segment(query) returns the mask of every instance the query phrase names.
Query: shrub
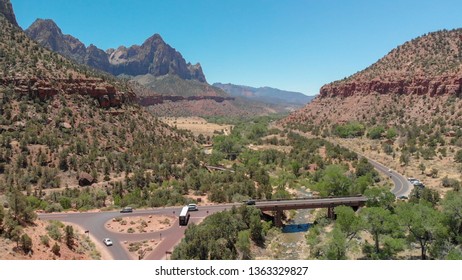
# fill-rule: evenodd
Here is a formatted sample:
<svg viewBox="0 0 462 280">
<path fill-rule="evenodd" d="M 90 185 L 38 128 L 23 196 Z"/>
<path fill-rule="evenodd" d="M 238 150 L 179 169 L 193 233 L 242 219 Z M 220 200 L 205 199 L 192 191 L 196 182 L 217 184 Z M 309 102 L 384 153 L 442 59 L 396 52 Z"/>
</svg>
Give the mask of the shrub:
<svg viewBox="0 0 462 280">
<path fill-rule="evenodd" d="M 458 190 L 460 187 L 460 183 L 459 181 L 455 179 L 449 178 L 446 175 L 442 180 L 442 186 L 446 188 L 453 188 L 454 190 Z"/>
<path fill-rule="evenodd" d="M 23 234 L 21 237 L 20 242 L 21 240 L 22 249 L 26 254 L 32 251 L 32 240 L 27 234 Z"/>
<path fill-rule="evenodd" d="M 53 254 L 58 255 L 56 256 L 60 256 L 60 246 L 55 242 L 54 246 L 53 244 L 52 250 Z"/>
<path fill-rule="evenodd" d="M 40 240 L 41 244 L 46 245 L 44 246 L 48 247 L 50 246 L 49 242 L 50 240 L 48 236 L 49 235 L 42 235 L 41 237 L 40 235 Z"/>
<path fill-rule="evenodd" d="M 454 158 L 455 162 L 462 163 L 462 149 L 460 150 L 456 153 L 456 154 Z"/>
<path fill-rule="evenodd" d="M 48 230 L 48 235 L 53 239 L 57 241 L 60 241 L 62 237 L 62 233 L 60 227 L 61 229 L 64 225 L 61 223 L 56 221 L 52 221 L 46 228 L 47 232 Z"/>
<path fill-rule="evenodd" d="M 371 128 L 368 133 L 368 137 L 372 139 L 380 139 L 385 130 L 383 126 L 376 126 L 372 128 Z"/>
</svg>

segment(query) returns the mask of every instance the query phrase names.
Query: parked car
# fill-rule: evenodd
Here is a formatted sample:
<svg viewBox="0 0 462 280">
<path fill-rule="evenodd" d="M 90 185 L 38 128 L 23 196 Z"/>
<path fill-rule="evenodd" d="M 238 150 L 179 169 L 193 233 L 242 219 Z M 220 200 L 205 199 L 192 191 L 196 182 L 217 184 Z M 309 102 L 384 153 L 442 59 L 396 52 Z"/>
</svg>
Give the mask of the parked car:
<svg viewBox="0 0 462 280">
<path fill-rule="evenodd" d="M 129 213 L 133 212 L 133 208 L 131 207 L 125 207 L 119 212 L 122 213 Z"/>
<path fill-rule="evenodd" d="M 422 184 L 421 183 L 418 179 L 412 178 L 408 178 L 408 180 L 411 184 L 416 185 Z"/>
<path fill-rule="evenodd" d="M 112 246 L 113 244 L 112 240 L 108 238 L 105 238 L 103 241 L 106 246 Z"/>
<path fill-rule="evenodd" d="M 188 210 L 191 211 L 198 211 L 198 208 L 196 204 L 188 204 Z"/>
</svg>

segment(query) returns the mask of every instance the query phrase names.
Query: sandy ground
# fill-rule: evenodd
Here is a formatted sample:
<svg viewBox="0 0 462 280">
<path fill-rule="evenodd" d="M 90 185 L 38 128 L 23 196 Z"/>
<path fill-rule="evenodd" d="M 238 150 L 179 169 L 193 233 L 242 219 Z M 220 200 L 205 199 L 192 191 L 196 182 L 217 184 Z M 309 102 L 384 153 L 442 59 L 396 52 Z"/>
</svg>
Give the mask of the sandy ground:
<svg viewBox="0 0 462 280">
<path fill-rule="evenodd" d="M 227 125 L 221 125 L 212 123 L 208 123 L 205 119 L 198 117 L 167 117 L 165 118 L 160 118 L 160 120 L 166 123 L 171 126 L 176 126 L 177 128 L 190 130 L 194 135 L 199 136 L 197 135 L 202 134 L 205 136 L 213 136 L 215 131 L 222 131 L 226 134 L 230 132 L 233 126 Z"/>
<path fill-rule="evenodd" d="M 135 234 L 137 233 L 154 232 L 164 230 L 170 228 L 173 224 L 176 218 L 170 216 L 162 215 L 151 215 L 147 216 L 132 216 L 120 218 L 116 218 L 106 223 L 106 227 L 108 230 L 120 233 L 131 233 Z"/>
<path fill-rule="evenodd" d="M 132 216 L 116 218 L 106 223 L 105 225 L 108 230 L 119 233 L 134 234 L 145 233 L 149 232 L 150 233 L 165 230 L 171 227 L 176 221 L 176 217 L 164 215 L 148 215 L 144 216 Z M 163 240 L 159 234 L 159 237 L 147 240 L 143 240 L 132 242 L 128 242 L 126 241 L 122 243 L 123 248 L 128 252 L 132 259 L 142 259 L 156 248 Z"/>
</svg>

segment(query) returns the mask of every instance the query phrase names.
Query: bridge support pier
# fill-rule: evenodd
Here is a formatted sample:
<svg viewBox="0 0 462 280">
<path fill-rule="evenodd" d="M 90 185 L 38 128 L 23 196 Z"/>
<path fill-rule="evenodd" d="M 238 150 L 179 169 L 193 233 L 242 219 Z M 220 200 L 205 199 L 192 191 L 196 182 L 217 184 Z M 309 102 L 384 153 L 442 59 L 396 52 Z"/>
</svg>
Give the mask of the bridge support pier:
<svg viewBox="0 0 462 280">
<path fill-rule="evenodd" d="M 281 227 L 283 226 L 282 219 L 283 214 L 283 210 L 281 209 L 277 209 L 275 212 L 274 220 L 275 226 L 280 228 Z"/>
<path fill-rule="evenodd" d="M 335 220 L 336 216 L 334 209 L 334 207 L 328 207 L 328 211 L 327 216 L 329 219 Z"/>
</svg>

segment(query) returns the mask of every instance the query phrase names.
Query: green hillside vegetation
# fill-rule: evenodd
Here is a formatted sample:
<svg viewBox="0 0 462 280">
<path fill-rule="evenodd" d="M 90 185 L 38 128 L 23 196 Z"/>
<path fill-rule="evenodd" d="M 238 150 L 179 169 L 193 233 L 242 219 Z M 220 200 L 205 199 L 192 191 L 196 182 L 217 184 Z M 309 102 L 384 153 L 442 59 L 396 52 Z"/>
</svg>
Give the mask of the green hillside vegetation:
<svg viewBox="0 0 462 280">
<path fill-rule="evenodd" d="M 32 210 L 59 211 L 72 208 L 81 210 L 111 206 L 123 206 L 131 203 L 141 195 L 145 201 L 158 199 L 158 188 L 147 191 L 145 179 L 149 182 L 156 182 L 159 186 L 176 176 L 178 170 L 190 158 L 196 159 L 199 152 L 192 143 L 193 136 L 188 132 L 173 130 L 139 107 L 126 103 L 117 109 L 102 109 L 91 96 L 59 93 L 53 97 L 42 99 L 30 92 L 17 91 L 13 80 L 41 79 L 49 81 L 59 89 L 69 79 L 98 77 L 101 81 L 122 89 L 127 86 L 104 74 L 93 76 L 93 72 L 43 48 L 27 38 L 23 32 L 0 17 L 1 24 L 0 35 L 0 76 L 4 79 L 0 87 L 0 198 L 3 214 L 0 232 L 11 238 L 11 232 L 18 226 L 32 225 L 35 216 Z M 91 187 L 78 188 L 78 178 L 82 172 L 90 174 L 96 184 Z M 184 204 L 184 197 L 169 192 L 168 196 Z"/>
<path fill-rule="evenodd" d="M 267 222 L 262 222 L 260 216 L 261 214 L 259 210 L 253 207 L 242 206 L 238 208 L 233 207 L 231 211 L 225 211 L 208 216 L 200 225 L 190 225 L 185 233 L 185 237 L 173 252 L 172 259 L 181 260 L 189 260 L 193 259 L 204 260 L 223 260 L 252 259 L 252 244 L 262 245 L 264 241 L 271 224 Z"/>
<path fill-rule="evenodd" d="M 365 193 L 370 197 L 383 197 L 379 200 L 374 199 L 374 203 L 369 202 L 366 208 L 356 213 L 349 207 L 341 206 L 334 208 L 338 218 L 333 222 L 320 217 L 316 225 L 307 232 L 307 242 L 311 245 L 310 258 L 315 259 L 328 259 L 332 260 L 353 259 L 462 259 L 461 240 L 462 233 L 461 228 L 460 210 L 462 206 L 462 196 L 460 192 L 450 192 L 440 201 L 435 201 L 435 196 L 418 194 L 414 193 L 409 203 L 401 201 L 394 202 L 393 195 L 384 190 L 373 190 Z M 329 224 L 334 227 L 332 231 L 325 230 Z M 391 199 L 383 199 L 384 195 Z M 367 240 L 373 240 L 372 244 Z"/>
</svg>

